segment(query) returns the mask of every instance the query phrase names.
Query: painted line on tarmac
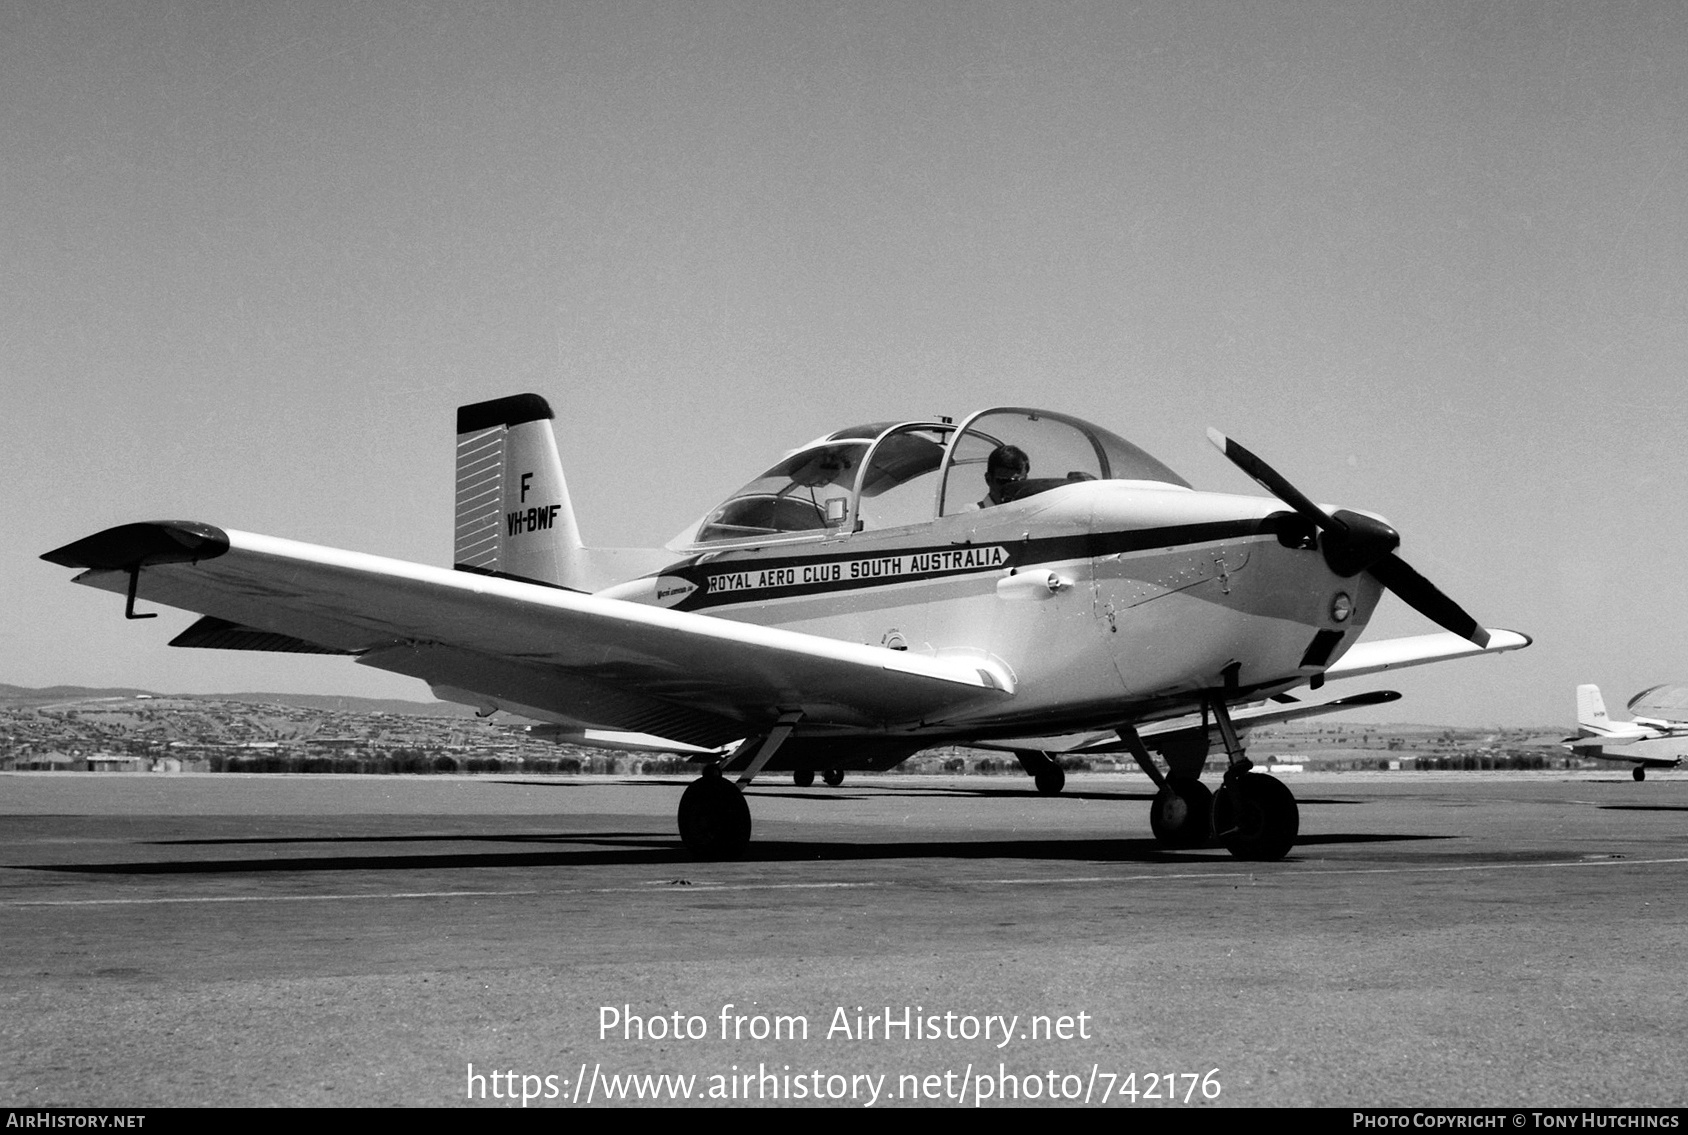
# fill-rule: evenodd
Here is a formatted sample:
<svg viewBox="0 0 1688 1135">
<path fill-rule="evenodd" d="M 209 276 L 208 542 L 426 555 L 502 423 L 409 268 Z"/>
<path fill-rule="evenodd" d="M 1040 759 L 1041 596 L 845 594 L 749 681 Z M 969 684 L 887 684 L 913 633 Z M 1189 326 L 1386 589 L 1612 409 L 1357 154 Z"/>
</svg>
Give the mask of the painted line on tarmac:
<svg viewBox="0 0 1688 1135">
<path fill-rule="evenodd" d="M 865 889 L 914 885 L 882 881 L 848 882 L 758 883 L 739 884 L 664 880 L 626 886 L 548 890 L 404 892 L 357 894 L 216 896 L 56 900 L 0 900 L 1 908 L 333 901 L 383 901 L 474 897 L 530 897 L 546 895 L 630 893 L 654 893 L 657 888 L 677 893 L 772 890 L 822 890 Z M 1433 867 L 1370 868 L 1339 868 L 1316 870 L 1317 876 L 1446 873 L 1554 868 L 1581 868 L 1688 864 L 1688 856 L 1656 859 L 1611 858 L 1540 863 L 1486 864 Z M 1183 872 L 1154 874 L 1065 877 L 1021 877 L 976 880 L 975 884 L 1007 886 L 1040 885 L 1115 884 L 1133 882 L 1205 882 L 1259 877 L 1260 869 L 1219 872 Z"/>
<path fill-rule="evenodd" d="M 1602 856 L 1580 860 L 1534 863 L 1479 864 L 1433 867 L 1368 868 L 1332 868 L 1319 873 L 1342 874 L 1451 873 L 1456 872 L 1518 870 L 1567 867 L 1580 868 L 1683 864 L 1688 862 L 1688 857 L 1677 857 L 1653 859 L 1633 859 L 1620 856 Z"/>
<path fill-rule="evenodd" d="M 101 906 L 270 902 L 342 901 L 390 899 L 394 900 L 469 897 L 514 897 L 533 896 L 547 893 L 537 890 L 518 891 L 476 891 L 406 892 L 379 894 L 266 895 L 232 896 L 196 896 L 108 899 L 53 900 L 16 900 L 0 901 L 0 907 L 75 906 Z"/>
<path fill-rule="evenodd" d="M 878 882 L 844 882 L 744 884 L 697 883 L 665 880 L 632 886 L 543 890 L 407 892 L 355 894 L 210 896 L 169 896 L 145 898 L 45 900 L 0 900 L 0 908 L 35 907 L 135 906 L 140 905 L 285 902 L 410 900 L 473 897 L 530 897 L 546 895 L 629 893 L 651 893 L 653 888 L 666 888 L 681 891 L 824 889 L 861 889 L 895 885 Z"/>
<path fill-rule="evenodd" d="M 1356 875 L 1493 871 L 1570 867 L 1574 868 L 1682 864 L 1688 863 L 1688 857 L 1649 859 L 1603 858 L 1599 859 L 1537 863 L 1476 864 L 1454 866 L 1374 868 L 1342 868 L 1314 869 L 1317 875 Z M 1003 885 L 1035 885 L 1164 881 L 1195 882 L 1241 878 L 1257 878 L 1261 873 L 1259 869 L 1218 872 L 1194 872 L 1145 875 L 1041 878 L 1010 878 L 979 880 L 979 882 Z"/>
</svg>

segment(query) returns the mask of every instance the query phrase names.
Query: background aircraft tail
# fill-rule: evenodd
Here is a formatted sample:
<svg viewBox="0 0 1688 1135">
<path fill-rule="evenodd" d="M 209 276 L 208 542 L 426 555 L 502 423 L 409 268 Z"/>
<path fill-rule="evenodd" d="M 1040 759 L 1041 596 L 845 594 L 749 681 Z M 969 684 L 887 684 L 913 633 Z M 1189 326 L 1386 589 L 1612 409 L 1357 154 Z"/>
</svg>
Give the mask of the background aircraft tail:
<svg viewBox="0 0 1688 1135">
<path fill-rule="evenodd" d="M 1604 702 L 1598 686 L 1590 684 L 1577 686 L 1577 722 L 1579 726 L 1588 726 L 1600 731 L 1604 731 L 1610 728 L 1610 722 Z"/>
</svg>

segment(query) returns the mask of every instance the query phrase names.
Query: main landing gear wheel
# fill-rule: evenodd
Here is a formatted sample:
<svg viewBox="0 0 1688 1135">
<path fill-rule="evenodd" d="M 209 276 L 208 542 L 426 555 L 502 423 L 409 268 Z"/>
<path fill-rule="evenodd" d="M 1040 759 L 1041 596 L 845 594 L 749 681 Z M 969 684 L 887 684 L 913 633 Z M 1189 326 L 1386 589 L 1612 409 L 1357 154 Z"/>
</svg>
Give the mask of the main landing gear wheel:
<svg viewBox="0 0 1688 1135">
<path fill-rule="evenodd" d="M 793 772 L 792 776 L 794 784 L 799 787 L 809 787 L 813 784 L 815 777 L 813 770 L 798 770 Z"/>
<path fill-rule="evenodd" d="M 823 776 L 824 781 L 828 786 L 837 787 L 843 783 L 845 775 L 844 771 L 839 769 L 832 769 L 824 771 Z"/>
<path fill-rule="evenodd" d="M 1637 765 L 1633 770 L 1632 775 L 1634 780 L 1638 781 L 1644 781 L 1645 777 L 1645 767 Z"/>
<path fill-rule="evenodd" d="M 1193 848 L 1205 845 L 1212 833 L 1210 822 L 1213 804 L 1212 792 L 1198 780 L 1187 778 L 1169 778 L 1151 804 L 1150 822 L 1153 835 L 1163 846 L 1172 849 Z"/>
<path fill-rule="evenodd" d="M 1281 781 L 1263 774 L 1250 772 L 1234 778 L 1222 785 L 1214 796 L 1212 815 L 1215 834 L 1235 858 L 1252 861 L 1272 861 L 1282 859 L 1294 845 L 1299 829 L 1299 814 L 1292 792 Z"/>
<path fill-rule="evenodd" d="M 1057 795 L 1064 789 L 1066 777 L 1057 760 L 1045 752 L 1034 750 L 1015 750 L 1014 755 L 1026 773 L 1032 777 L 1037 791 L 1043 795 Z"/>
<path fill-rule="evenodd" d="M 752 825 L 749 808 L 740 790 L 716 768 L 709 768 L 685 790 L 678 809 L 678 825 L 681 838 L 687 850 L 699 858 L 710 859 L 730 858 L 741 853 L 749 843 Z"/>
</svg>

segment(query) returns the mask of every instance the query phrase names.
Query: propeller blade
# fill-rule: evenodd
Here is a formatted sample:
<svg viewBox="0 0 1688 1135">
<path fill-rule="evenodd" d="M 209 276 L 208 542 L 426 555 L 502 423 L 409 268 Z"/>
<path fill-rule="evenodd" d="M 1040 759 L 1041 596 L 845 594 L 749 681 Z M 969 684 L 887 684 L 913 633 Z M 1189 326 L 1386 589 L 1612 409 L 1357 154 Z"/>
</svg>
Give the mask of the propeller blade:
<svg viewBox="0 0 1688 1135">
<path fill-rule="evenodd" d="M 1486 629 L 1427 579 L 1391 552 L 1370 566 L 1369 570 L 1382 584 L 1410 606 L 1446 629 L 1484 648 L 1488 645 L 1490 637 Z"/>
<path fill-rule="evenodd" d="M 1322 531 L 1321 548 L 1331 569 L 1344 577 L 1368 569 L 1383 585 L 1416 610 L 1444 628 L 1485 648 L 1490 637 L 1486 629 L 1429 581 L 1394 554 L 1400 538 L 1392 527 L 1365 515 L 1342 510 L 1331 516 L 1298 491 L 1291 483 L 1259 457 L 1211 426 L 1206 432 L 1210 441 L 1232 462 L 1275 497 L 1284 502 Z"/>
<path fill-rule="evenodd" d="M 1327 514 L 1260 458 L 1216 429 L 1210 427 L 1207 431 L 1208 438 L 1225 456 L 1270 493 L 1290 506 L 1321 530 L 1346 533 L 1346 526 Z"/>
<path fill-rule="evenodd" d="M 1342 509 L 1329 515 L 1299 491 L 1285 478 L 1255 454 L 1215 429 L 1208 428 L 1209 440 L 1230 460 L 1270 493 L 1290 506 L 1323 533 L 1320 545 L 1331 568 L 1344 577 L 1355 575 L 1394 550 L 1399 544 L 1399 535 L 1390 526 L 1365 515 Z"/>
</svg>

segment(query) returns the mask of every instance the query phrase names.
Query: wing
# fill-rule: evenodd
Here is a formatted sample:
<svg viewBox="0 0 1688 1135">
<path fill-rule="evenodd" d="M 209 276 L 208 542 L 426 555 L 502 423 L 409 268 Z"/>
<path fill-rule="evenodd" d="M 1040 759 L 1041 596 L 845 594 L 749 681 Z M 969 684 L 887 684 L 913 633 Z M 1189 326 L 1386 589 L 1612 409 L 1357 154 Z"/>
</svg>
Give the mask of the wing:
<svg viewBox="0 0 1688 1135">
<path fill-rule="evenodd" d="M 1660 738 L 1673 738 L 1688 735 L 1688 725 L 1683 722 L 1642 716 L 1635 716 L 1632 723 L 1640 728 L 1651 731 L 1652 736 Z"/>
<path fill-rule="evenodd" d="M 1449 632 L 1358 643 L 1324 671 L 1325 679 L 1348 678 L 1457 658 L 1499 653 L 1521 649 L 1531 644 L 1532 640 L 1528 635 L 1508 630 L 1489 628 L 1487 646 L 1479 646 L 1459 635 Z"/>
<path fill-rule="evenodd" d="M 1239 730 L 1392 702 L 1402 697 L 1398 692 L 1384 690 L 1355 695 L 1323 703 L 1273 702 L 1231 709 L 1231 719 Z M 1057 754 L 1129 752 L 1130 748 L 1113 730 L 1055 737 L 1033 737 L 991 741 L 969 741 L 968 747 L 995 751 L 1035 750 Z M 1204 723 L 1200 714 L 1190 714 L 1137 727 L 1146 747 L 1156 749 L 1193 740 L 1207 732 L 1214 740 L 1219 738 L 1218 728 L 1210 721 Z"/>
<path fill-rule="evenodd" d="M 43 555 L 51 563 L 87 569 L 75 582 L 209 615 L 177 640 L 210 639 L 215 644 L 353 654 L 362 663 L 483 696 L 502 708 L 532 707 L 554 717 L 599 727 L 647 733 L 702 746 L 717 746 L 773 724 L 781 713 L 802 712 L 806 723 L 872 728 L 939 718 L 950 710 L 1012 695 L 1014 681 L 1004 667 L 983 658 L 931 657 L 230 530 L 190 522 L 162 521 L 111 528 Z"/>
<path fill-rule="evenodd" d="M 1658 732 L 1637 727 L 1630 723 L 1618 722 L 1606 727 L 1580 724 L 1578 736 L 1567 738 L 1560 743 L 1576 748 L 1599 747 L 1606 744 L 1628 745 L 1662 737 Z"/>
</svg>

